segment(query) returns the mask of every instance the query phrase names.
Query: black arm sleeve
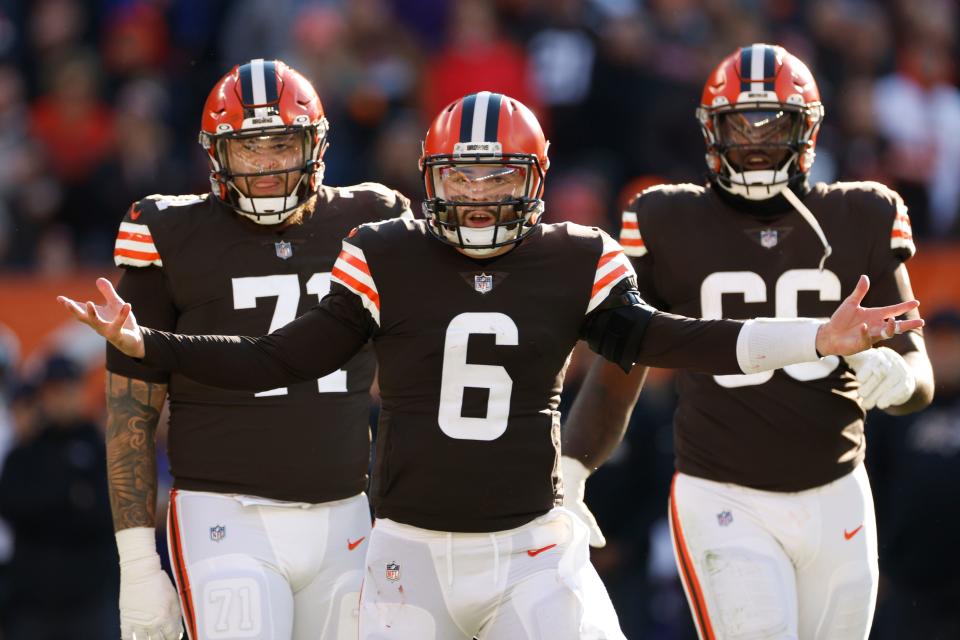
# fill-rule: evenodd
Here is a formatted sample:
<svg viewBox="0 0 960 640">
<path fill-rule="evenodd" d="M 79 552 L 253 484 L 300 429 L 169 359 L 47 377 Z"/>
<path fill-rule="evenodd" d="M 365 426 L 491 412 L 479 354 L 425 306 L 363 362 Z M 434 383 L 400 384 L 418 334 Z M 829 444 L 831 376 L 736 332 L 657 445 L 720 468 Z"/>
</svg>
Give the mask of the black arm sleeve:
<svg viewBox="0 0 960 640">
<path fill-rule="evenodd" d="M 369 316 L 353 294 L 335 284 L 333 290 L 316 307 L 269 335 L 256 338 L 249 337 L 205 335 L 189 336 L 144 328 L 145 354 L 143 363 L 150 366 L 178 372 L 201 383 L 223 388 L 258 391 L 321 377 L 339 369 L 362 348 L 371 334 Z"/>
<path fill-rule="evenodd" d="M 168 331 L 175 330 L 177 321 L 178 313 L 162 270 L 155 267 L 125 269 L 117 286 L 117 292 L 124 301 L 129 302 L 136 311 L 137 321 L 153 328 Z M 107 342 L 106 349 L 106 369 L 113 373 L 136 379 L 154 383 L 168 383 L 169 372 L 152 368 L 125 356 Z"/>
<path fill-rule="evenodd" d="M 742 322 L 723 320 L 700 320 L 657 311 L 641 298 L 631 278 L 619 284 L 602 304 L 588 316 L 581 332 L 581 338 L 587 342 L 591 349 L 628 373 L 634 364 L 666 368 L 686 368 L 712 374 L 743 374 L 737 359 L 736 346 Z"/>
<path fill-rule="evenodd" d="M 661 312 L 654 312 L 647 323 L 645 332 L 633 360 L 643 365 L 666 368 L 684 368 L 711 374 L 743 374 L 737 358 L 737 341 L 743 322 L 727 320 L 702 320 Z"/>
</svg>

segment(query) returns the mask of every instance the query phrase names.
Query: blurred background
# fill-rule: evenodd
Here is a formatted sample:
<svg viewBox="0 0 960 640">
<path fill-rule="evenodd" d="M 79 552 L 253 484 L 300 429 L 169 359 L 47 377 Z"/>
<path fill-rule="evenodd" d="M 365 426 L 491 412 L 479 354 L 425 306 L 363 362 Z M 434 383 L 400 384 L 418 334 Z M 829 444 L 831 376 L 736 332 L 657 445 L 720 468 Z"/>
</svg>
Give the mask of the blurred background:
<svg viewBox="0 0 960 640">
<path fill-rule="evenodd" d="M 201 193 L 208 190 L 206 161 L 197 143 L 200 109 L 211 86 L 233 65 L 257 57 L 284 59 L 314 82 L 332 124 L 325 182 L 336 186 L 374 179 L 404 192 L 418 210 L 423 188 L 417 166 L 419 143 L 431 116 L 452 99 L 482 88 L 507 93 L 535 109 L 552 142 L 547 218 L 597 225 L 617 235 L 620 207 L 641 188 L 660 182 L 704 181 L 703 142 L 693 114 L 708 72 L 737 46 L 762 41 L 781 44 L 812 67 L 827 109 L 812 180 L 879 180 L 901 192 L 909 208 L 919 252 L 908 266 L 928 324 L 927 339 L 938 382 L 936 403 L 925 412 L 904 418 L 870 415 L 868 461 L 877 500 L 882 580 L 873 638 L 960 638 L 960 561 L 952 552 L 960 534 L 960 128 L 957 64 L 960 6 L 948 0 L 0 0 L 0 465 L 0 629 L 25 618 L 72 616 L 79 628 L 116 629 L 117 572 L 103 466 L 102 343 L 81 325 L 72 326 L 54 300 L 55 293 L 92 298 L 94 275 L 116 276 L 111 251 L 117 226 L 129 203 L 151 193 Z M 587 497 L 611 543 L 592 556 L 610 590 L 628 638 L 695 638 L 675 572 L 664 514 L 672 470 L 671 427 L 673 392 L 669 375 L 657 371 L 646 385 L 625 443 L 591 481 Z M 582 356 L 570 372 L 564 404 L 568 404 L 590 359 Z"/>
</svg>

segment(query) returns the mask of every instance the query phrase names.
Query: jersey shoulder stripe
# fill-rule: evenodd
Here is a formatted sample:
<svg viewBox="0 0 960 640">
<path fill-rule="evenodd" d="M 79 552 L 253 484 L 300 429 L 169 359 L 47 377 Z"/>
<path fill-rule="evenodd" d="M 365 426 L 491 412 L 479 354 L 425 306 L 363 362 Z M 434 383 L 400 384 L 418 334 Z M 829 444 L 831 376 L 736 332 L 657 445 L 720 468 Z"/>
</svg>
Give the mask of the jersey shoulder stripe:
<svg viewBox="0 0 960 640">
<path fill-rule="evenodd" d="M 893 225 L 891 233 L 890 246 L 892 250 L 900 250 L 906 253 L 908 258 L 916 254 L 916 247 L 913 240 L 912 228 L 906 205 L 902 201 L 897 203 L 897 213 Z"/>
<path fill-rule="evenodd" d="M 619 239 L 625 253 L 631 257 L 641 257 L 647 254 L 648 251 L 639 230 L 638 218 L 636 213 L 631 211 L 622 211 L 622 221 Z"/>
<path fill-rule="evenodd" d="M 359 297 L 363 305 L 371 315 L 379 327 L 380 323 L 380 296 L 363 252 L 360 248 L 344 240 L 342 244 L 342 249 L 331 271 L 331 280 L 341 285 Z"/>
<path fill-rule="evenodd" d="M 603 248 L 596 267 L 593 286 L 589 303 L 586 311 L 587 315 L 604 301 L 616 285 L 625 279 L 637 277 L 635 272 L 623 248 L 605 233 L 602 234 Z"/>
<path fill-rule="evenodd" d="M 144 224 L 138 224 L 126 222 L 121 222 L 115 243 L 114 254 L 114 261 L 117 266 L 129 266 L 138 267 L 155 266 L 162 267 L 163 263 L 157 250 L 148 226 Z"/>
<path fill-rule="evenodd" d="M 173 210 L 186 211 L 195 205 L 204 205 L 208 200 L 208 194 L 198 195 L 162 195 L 154 194 L 135 202 L 129 208 L 123 218 L 116 237 L 114 249 L 114 261 L 117 266 L 126 267 L 163 267 L 163 262 L 157 246 L 156 237 L 168 223 Z M 183 215 L 192 215 L 191 211 Z"/>
</svg>

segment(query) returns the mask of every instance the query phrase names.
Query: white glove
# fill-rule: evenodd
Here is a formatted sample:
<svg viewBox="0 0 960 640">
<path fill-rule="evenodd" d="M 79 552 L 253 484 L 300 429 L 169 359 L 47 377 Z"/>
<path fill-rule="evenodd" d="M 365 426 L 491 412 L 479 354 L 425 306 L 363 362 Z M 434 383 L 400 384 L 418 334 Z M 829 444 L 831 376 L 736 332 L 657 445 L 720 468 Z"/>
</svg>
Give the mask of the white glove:
<svg viewBox="0 0 960 640">
<path fill-rule="evenodd" d="M 589 510 L 584 501 L 585 487 L 586 480 L 590 473 L 589 469 L 579 461 L 572 457 L 562 456 L 560 465 L 564 488 L 563 506 L 577 515 L 588 528 L 590 533 L 590 546 L 600 548 L 606 546 L 606 540 L 593 515 Z"/>
<path fill-rule="evenodd" d="M 912 396 L 916 388 L 916 381 L 913 371 L 900 354 L 887 347 L 876 347 L 850 356 L 846 356 L 846 360 L 854 371 L 860 384 L 859 392 L 864 408 L 869 410 L 875 407 L 882 409 L 903 404 Z"/>
<path fill-rule="evenodd" d="M 184 635 L 177 592 L 167 575 L 161 567 L 155 544 L 154 529 L 146 527 L 136 527 L 122 530 L 116 533 L 116 538 L 120 561 L 120 593 L 119 602 L 122 640 L 177 640 Z"/>
</svg>

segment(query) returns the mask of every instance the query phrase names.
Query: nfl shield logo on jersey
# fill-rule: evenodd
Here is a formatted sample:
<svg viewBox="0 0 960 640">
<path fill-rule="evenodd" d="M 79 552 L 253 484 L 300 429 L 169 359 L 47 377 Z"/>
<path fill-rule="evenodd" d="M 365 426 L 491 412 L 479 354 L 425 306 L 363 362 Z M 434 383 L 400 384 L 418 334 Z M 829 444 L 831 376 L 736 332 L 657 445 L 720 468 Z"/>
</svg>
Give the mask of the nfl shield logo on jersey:
<svg viewBox="0 0 960 640">
<path fill-rule="evenodd" d="M 220 542 L 225 536 L 225 526 L 221 525 L 217 525 L 210 528 L 210 539 L 215 542 Z"/>
<path fill-rule="evenodd" d="M 293 253 L 292 248 L 292 243 L 284 241 L 280 241 L 275 243 L 276 255 L 280 258 L 285 260 L 291 258 Z"/>
<path fill-rule="evenodd" d="M 728 509 L 717 514 L 718 524 L 722 527 L 726 527 L 730 525 L 733 520 L 732 513 Z"/>
<path fill-rule="evenodd" d="M 493 287 L 493 275 L 488 275 L 484 273 L 474 275 L 474 287 L 476 291 L 482 294 L 485 294 L 491 291 Z"/>
<path fill-rule="evenodd" d="M 769 249 L 774 247 L 778 244 L 779 236 L 777 229 L 763 229 L 760 233 L 760 243 L 762 247 Z"/>
<path fill-rule="evenodd" d="M 391 581 L 395 581 L 399 580 L 400 576 L 400 568 L 399 563 L 391 562 L 386 565 L 386 569 L 385 573 L 386 579 Z"/>
</svg>

